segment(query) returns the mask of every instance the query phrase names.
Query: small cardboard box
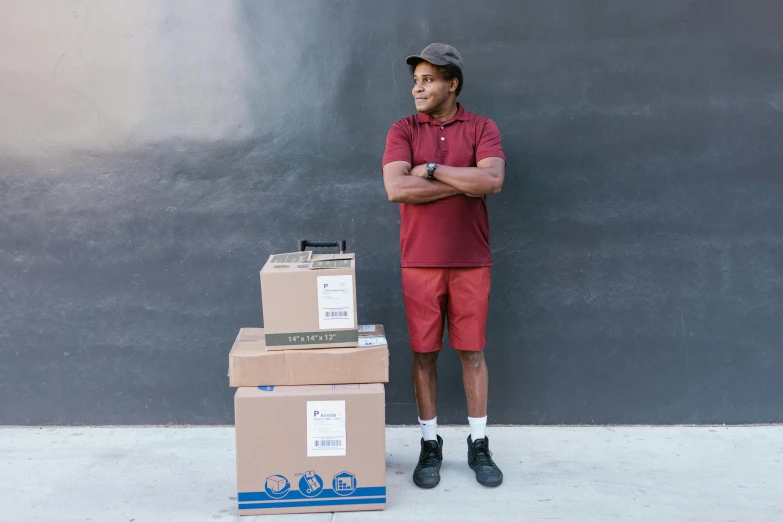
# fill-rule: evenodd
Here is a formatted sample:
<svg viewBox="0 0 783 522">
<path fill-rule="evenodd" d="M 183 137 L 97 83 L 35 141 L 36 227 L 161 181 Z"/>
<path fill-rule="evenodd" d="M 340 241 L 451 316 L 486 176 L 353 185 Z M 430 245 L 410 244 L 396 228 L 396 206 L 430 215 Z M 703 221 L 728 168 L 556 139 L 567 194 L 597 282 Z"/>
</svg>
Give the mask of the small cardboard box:
<svg viewBox="0 0 783 522">
<path fill-rule="evenodd" d="M 241 387 L 235 393 L 235 409 L 238 509 L 240 515 L 378 510 L 384 509 L 386 502 L 385 463 L 385 399 L 383 383 L 344 385 Z"/>
<path fill-rule="evenodd" d="M 310 251 L 272 255 L 260 272 L 265 338 L 267 351 L 320 348 L 357 347 L 358 343 L 358 326 L 356 298 L 356 271 L 354 254 L 314 254 Z"/>
<path fill-rule="evenodd" d="M 358 383 L 384 383 L 389 381 L 389 350 L 382 325 L 363 325 L 358 327 L 360 347 L 349 348 L 270 351 L 266 349 L 264 329 L 258 328 L 242 328 L 239 333 L 229 355 L 229 384 L 233 387 L 276 385 L 304 385 Z"/>
</svg>

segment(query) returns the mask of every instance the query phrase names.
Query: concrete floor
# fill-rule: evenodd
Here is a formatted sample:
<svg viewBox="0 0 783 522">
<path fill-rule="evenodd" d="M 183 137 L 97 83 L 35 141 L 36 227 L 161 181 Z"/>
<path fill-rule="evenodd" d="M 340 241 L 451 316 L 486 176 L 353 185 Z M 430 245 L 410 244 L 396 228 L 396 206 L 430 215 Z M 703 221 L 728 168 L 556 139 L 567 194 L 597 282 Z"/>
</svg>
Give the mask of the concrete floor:
<svg viewBox="0 0 783 522">
<path fill-rule="evenodd" d="M 505 475 L 505 483 L 495 490 L 478 486 L 465 462 L 466 428 L 439 428 L 445 442 L 441 485 L 432 491 L 419 490 L 409 477 L 417 459 L 419 428 L 391 428 L 387 429 L 388 481 L 388 506 L 385 512 L 241 517 L 242 522 L 260 521 L 473 521 L 488 517 L 497 520 L 624 521 L 783 521 L 783 426 L 743 427 L 493 427 L 487 430 L 495 456 Z M 0 428 L 0 521 L 81 521 L 156 522 L 237 520 L 233 429 L 224 427 L 204 428 Z"/>
</svg>

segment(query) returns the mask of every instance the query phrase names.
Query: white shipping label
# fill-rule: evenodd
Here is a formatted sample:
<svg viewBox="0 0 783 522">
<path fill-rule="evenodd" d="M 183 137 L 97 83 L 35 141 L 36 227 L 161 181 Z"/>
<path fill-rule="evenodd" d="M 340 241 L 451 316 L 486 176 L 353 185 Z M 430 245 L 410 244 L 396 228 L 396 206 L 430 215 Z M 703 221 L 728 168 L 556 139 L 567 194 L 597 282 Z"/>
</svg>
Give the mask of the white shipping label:
<svg viewBox="0 0 783 522">
<path fill-rule="evenodd" d="M 345 403 L 344 399 L 335 401 L 307 401 L 307 457 L 322 456 L 346 456 L 346 426 Z"/>
<path fill-rule="evenodd" d="M 331 329 L 350 328 L 354 327 L 355 321 L 353 285 L 353 275 L 340 275 L 338 276 L 317 276 L 318 294 L 319 326 L 321 330 Z"/>
<path fill-rule="evenodd" d="M 358 332 L 361 333 L 375 332 L 376 325 L 359 325 L 358 328 Z"/>
<path fill-rule="evenodd" d="M 386 345 L 388 344 L 386 338 L 382 336 L 359 336 L 359 346 L 371 346 Z"/>
</svg>

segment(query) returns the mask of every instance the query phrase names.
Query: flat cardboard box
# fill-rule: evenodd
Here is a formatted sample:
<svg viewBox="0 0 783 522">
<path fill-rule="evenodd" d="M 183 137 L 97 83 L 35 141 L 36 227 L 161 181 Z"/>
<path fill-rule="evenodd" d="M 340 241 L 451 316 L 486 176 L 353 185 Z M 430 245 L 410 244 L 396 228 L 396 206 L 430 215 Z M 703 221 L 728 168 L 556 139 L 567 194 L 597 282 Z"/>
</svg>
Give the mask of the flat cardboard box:
<svg viewBox="0 0 783 522">
<path fill-rule="evenodd" d="M 358 327 L 360 347 L 346 348 L 270 351 L 266 349 L 264 329 L 258 328 L 241 328 L 229 355 L 229 382 L 231 387 L 278 385 L 306 385 L 355 383 L 384 383 L 389 381 L 389 352 L 383 325 L 363 325 Z"/>
<path fill-rule="evenodd" d="M 271 255 L 260 273 L 266 348 L 271 351 L 300 349 L 354 347 L 358 345 L 358 326 L 356 296 L 356 271 L 354 254 L 314 254 L 310 251 Z"/>
<path fill-rule="evenodd" d="M 238 509 L 240 515 L 378 510 L 384 509 L 386 502 L 385 461 L 385 395 L 383 383 L 344 385 L 243 387 L 235 393 L 235 409 Z"/>
</svg>

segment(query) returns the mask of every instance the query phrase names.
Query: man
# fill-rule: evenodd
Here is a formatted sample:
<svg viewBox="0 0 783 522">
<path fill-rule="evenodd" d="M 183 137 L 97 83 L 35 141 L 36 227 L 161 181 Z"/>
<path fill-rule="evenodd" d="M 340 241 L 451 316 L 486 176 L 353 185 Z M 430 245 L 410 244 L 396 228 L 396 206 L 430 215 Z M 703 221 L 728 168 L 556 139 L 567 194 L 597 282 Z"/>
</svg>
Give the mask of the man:
<svg viewBox="0 0 783 522">
<path fill-rule="evenodd" d="M 505 172 L 505 160 L 498 128 L 492 120 L 466 111 L 456 100 L 463 86 L 463 61 L 457 50 L 449 45 L 432 43 L 419 54 L 405 59 L 413 74 L 413 96 L 418 114 L 395 122 L 388 133 L 383 161 L 384 185 L 390 201 L 400 203 L 402 287 L 413 355 L 412 376 L 422 433 L 420 458 L 413 475 L 415 484 L 423 488 L 433 488 L 439 483 L 443 441 L 436 431 L 436 361 L 442 345 L 444 322 L 448 317 L 449 337 L 461 360 L 471 433 L 468 439 L 468 462 L 482 486 L 499 486 L 504 476 L 492 459 L 485 431 L 487 416 L 488 372 L 484 357 L 491 265 L 488 216 L 485 196 L 501 191 Z"/>
</svg>

